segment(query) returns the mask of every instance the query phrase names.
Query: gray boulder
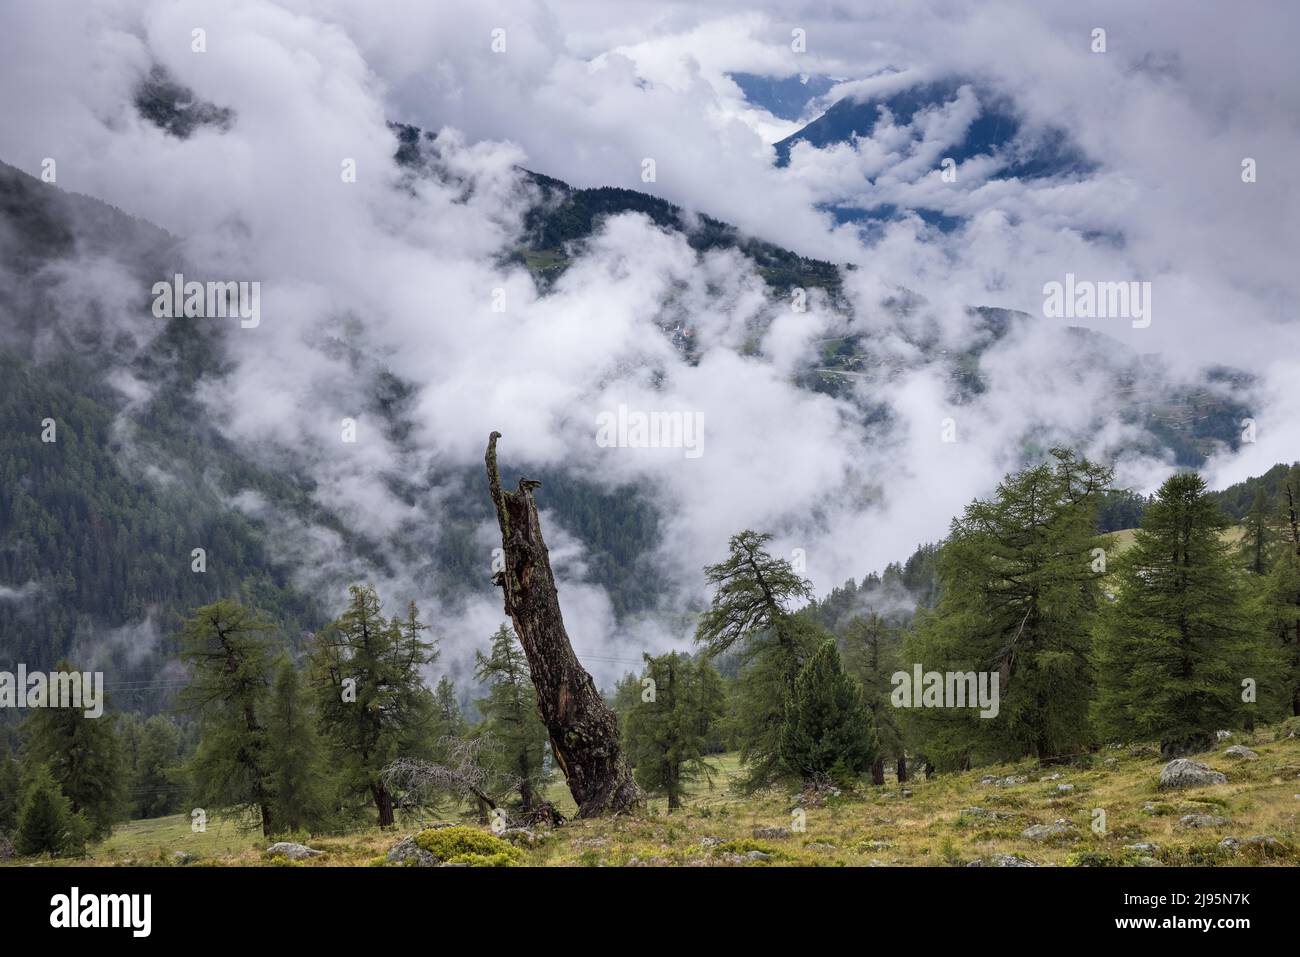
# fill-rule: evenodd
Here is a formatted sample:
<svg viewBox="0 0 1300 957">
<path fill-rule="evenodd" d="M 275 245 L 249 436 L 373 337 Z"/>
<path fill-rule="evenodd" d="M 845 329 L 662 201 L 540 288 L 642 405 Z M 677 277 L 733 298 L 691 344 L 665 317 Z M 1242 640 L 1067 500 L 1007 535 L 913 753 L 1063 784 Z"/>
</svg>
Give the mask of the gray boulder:
<svg viewBox="0 0 1300 957">
<path fill-rule="evenodd" d="M 387 853 L 387 862 L 407 866 L 431 867 L 436 865 L 440 862 L 435 855 L 417 845 L 413 836 L 407 835 Z"/>
<path fill-rule="evenodd" d="M 1000 854 L 984 859 L 978 859 L 969 863 L 966 867 L 1038 867 L 1037 863 L 1025 858 L 1017 857 L 1013 855 Z"/>
<path fill-rule="evenodd" d="M 1233 745 L 1225 750 L 1224 756 L 1239 759 L 1251 761 L 1257 760 L 1259 756 L 1257 753 L 1243 745 Z"/>
<path fill-rule="evenodd" d="M 299 861 L 322 855 L 322 851 L 313 849 L 301 844 L 289 842 L 279 842 L 267 848 L 264 854 L 269 857 L 283 856 L 292 861 Z"/>
<path fill-rule="evenodd" d="M 1178 758 L 1165 765 L 1159 776 L 1159 788 L 1186 788 L 1222 784 L 1226 783 L 1226 776 L 1211 769 L 1203 763 L 1184 758 Z"/>
<path fill-rule="evenodd" d="M 960 813 L 964 817 L 993 820 L 1003 820 L 1011 817 L 1011 813 L 987 809 L 975 806 L 962 809 Z"/>
<path fill-rule="evenodd" d="M 1177 827 L 1187 829 L 1225 826 L 1231 822 L 1227 819 L 1219 816 L 1205 814 L 1188 814 L 1180 817 Z"/>
<path fill-rule="evenodd" d="M 753 829 L 752 836 L 757 839 L 774 839 L 787 838 L 791 836 L 791 832 L 789 828 L 783 827 L 758 827 Z"/>
<path fill-rule="evenodd" d="M 1021 836 L 1031 840 L 1047 840 L 1070 836 L 1076 833 L 1074 826 L 1064 819 L 1059 819 L 1050 825 L 1044 824 L 1034 825 L 1024 830 Z"/>
</svg>

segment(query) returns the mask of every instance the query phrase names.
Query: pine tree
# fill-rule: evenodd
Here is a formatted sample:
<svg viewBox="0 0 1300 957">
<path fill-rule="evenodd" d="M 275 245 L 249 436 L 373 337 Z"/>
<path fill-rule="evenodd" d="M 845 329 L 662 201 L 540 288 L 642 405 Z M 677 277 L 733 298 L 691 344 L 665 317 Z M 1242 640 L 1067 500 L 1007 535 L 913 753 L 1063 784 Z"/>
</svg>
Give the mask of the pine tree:
<svg viewBox="0 0 1300 957">
<path fill-rule="evenodd" d="M 317 830 L 327 822 L 330 812 L 331 776 L 325 762 L 324 749 L 318 733 L 312 700 L 293 661 L 285 654 L 275 664 L 274 681 L 266 713 L 268 785 L 272 819 L 281 831 Z"/>
<path fill-rule="evenodd" d="M 15 851 L 24 856 L 82 853 L 90 827 L 84 816 L 73 812 L 68 798 L 62 793 L 49 768 L 39 763 L 30 773 L 17 819 L 14 840 Z"/>
<path fill-rule="evenodd" d="M 990 501 L 975 500 L 954 522 L 939 557 L 941 596 L 934 611 L 920 613 L 905 643 L 905 659 L 929 672 L 990 673 L 998 677 L 999 713 L 984 719 L 976 708 L 912 708 L 904 716 L 923 753 L 940 766 L 968 767 L 975 760 L 1003 760 L 1031 756 L 1047 759 L 1076 750 L 1089 742 L 1088 707 L 1094 681 L 1089 656 L 1092 625 L 1100 605 L 1104 554 L 1095 531 L 1098 500 L 1110 480 L 1110 471 L 1055 448 L 1050 461 L 1006 477 Z"/>
<path fill-rule="evenodd" d="M 33 710 L 22 726 L 27 760 L 47 767 L 63 795 L 68 799 L 72 815 L 83 813 L 90 824 L 92 838 L 105 837 L 125 810 L 123 787 L 126 771 L 114 715 L 106 713 L 96 717 L 87 717 L 83 709 L 75 707 L 58 708 L 48 707 Z M 68 662 L 60 661 L 54 670 L 69 673 L 74 670 Z"/>
<path fill-rule="evenodd" d="M 259 815 L 263 835 L 268 837 L 275 831 L 271 815 L 264 717 L 271 677 L 271 654 L 268 634 L 275 626 L 231 600 L 222 600 L 196 609 L 194 616 L 183 623 L 181 656 L 190 669 L 190 683 L 181 696 L 183 704 L 197 714 L 200 727 L 200 741 L 187 766 L 195 800 L 202 806 L 241 813 L 249 810 Z"/>
<path fill-rule="evenodd" d="M 20 767 L 8 745 L 0 739 L 0 834 L 10 834 L 15 828 L 20 807 L 21 792 L 20 787 Z"/>
<path fill-rule="evenodd" d="M 884 764 L 887 757 L 896 763 L 900 783 L 907 779 L 905 750 L 901 728 L 891 702 L 892 676 L 901 669 L 901 640 L 882 617 L 873 613 L 852 619 L 843 631 L 844 664 L 847 671 L 857 679 L 862 689 L 864 700 L 870 710 L 879 745 L 877 755 L 871 769 L 873 784 L 884 784 Z"/>
<path fill-rule="evenodd" d="M 658 657 L 644 656 L 646 669 L 638 685 L 640 693 L 628 711 L 624 727 L 625 746 L 638 784 L 648 792 L 666 795 L 669 811 L 679 808 L 687 785 L 702 775 L 711 781 L 713 769 L 704 758 L 710 730 L 725 711 L 725 697 L 721 679 L 707 659 L 694 660 L 673 652 Z"/>
<path fill-rule="evenodd" d="M 785 702 L 784 717 L 779 736 L 779 754 L 783 769 L 807 781 L 830 780 L 847 785 L 870 770 L 875 761 L 878 746 L 869 710 L 857 681 L 844 672 L 835 641 L 828 638 L 805 664 Z"/>
<path fill-rule="evenodd" d="M 432 695 L 421 681 L 420 668 L 436 659 L 435 649 L 420 636 L 428 628 L 419 620 L 417 607 L 410 602 L 405 618 L 385 619 L 377 593 L 371 586 L 351 586 L 349 606 L 337 620 L 314 636 L 310 661 L 320 723 L 345 792 L 356 803 L 373 803 L 381 828 L 394 824 L 394 796 L 383 781 L 382 772 L 396 757 L 428 757 L 431 745 Z"/>
<path fill-rule="evenodd" d="M 526 811 L 534 810 L 541 802 L 540 792 L 545 783 L 544 762 L 547 733 L 538 714 L 534 687 L 530 677 L 526 658 L 511 628 L 503 623 L 493 636 L 489 656 L 476 652 L 476 678 L 489 684 L 488 695 L 477 703 L 484 720 L 483 729 L 491 734 L 502 771 L 516 779 L 522 808 Z"/>
<path fill-rule="evenodd" d="M 771 556 L 764 547 L 772 536 L 747 530 L 730 538 L 728 559 L 704 569 L 706 577 L 714 592 L 710 608 L 701 617 L 694 637 L 711 659 L 737 646 L 744 664 L 733 703 L 734 721 L 748 773 L 740 786 L 751 791 L 770 782 L 780 771 L 778 740 L 783 716 L 782 703 L 792 688 L 802 665 L 826 634 L 813 620 L 789 612 L 790 603 L 812 598 L 812 584 L 800 576 L 788 561 Z"/>
<path fill-rule="evenodd" d="M 1239 727 L 1249 711 L 1242 701 L 1242 679 L 1260 679 L 1261 641 L 1248 610 L 1243 575 L 1222 535 L 1229 523 L 1196 473 L 1183 473 L 1167 479 L 1146 511 L 1132 547 L 1122 556 L 1116 577 L 1117 597 L 1103 618 L 1097 639 L 1098 693 L 1096 712 L 1100 728 L 1109 738 L 1127 740 L 1158 738 L 1166 757 L 1201 750 L 1213 745 L 1215 729 Z"/>
</svg>

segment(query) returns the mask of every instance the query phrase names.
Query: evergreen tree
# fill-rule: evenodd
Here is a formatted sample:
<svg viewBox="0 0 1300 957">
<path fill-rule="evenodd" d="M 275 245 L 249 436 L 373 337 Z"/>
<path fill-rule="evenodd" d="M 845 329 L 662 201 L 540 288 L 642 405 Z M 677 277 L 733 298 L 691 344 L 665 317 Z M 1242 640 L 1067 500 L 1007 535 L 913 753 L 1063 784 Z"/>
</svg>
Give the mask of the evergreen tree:
<svg viewBox="0 0 1300 957">
<path fill-rule="evenodd" d="M 901 669 L 901 641 L 881 616 L 873 612 L 853 619 L 844 629 L 843 640 L 845 669 L 856 678 L 862 689 L 864 699 L 870 711 L 879 746 L 871 771 L 873 784 L 884 784 L 884 764 L 887 758 L 896 762 L 900 783 L 907 779 L 905 750 L 901 728 L 891 701 L 892 675 Z"/>
<path fill-rule="evenodd" d="M 8 745 L 0 740 L 0 834 L 10 834 L 15 828 L 20 807 L 20 770 L 19 765 Z"/>
<path fill-rule="evenodd" d="M 1091 629 L 1100 604 L 1104 554 L 1095 532 L 1097 503 L 1110 478 L 1110 471 L 1055 448 L 1049 461 L 1004 478 L 991 501 L 974 501 L 952 524 L 950 535 L 940 552 L 941 596 L 934 611 L 920 613 L 905 645 L 905 661 L 921 664 L 926 672 L 992 673 L 998 677 L 999 713 L 986 719 L 974 708 L 915 708 L 904 715 L 923 752 L 940 765 L 967 767 L 975 760 L 1000 760 L 1031 756 L 1046 759 L 1077 750 L 1089 742 L 1087 716 L 1093 681 L 1089 657 Z"/>
<path fill-rule="evenodd" d="M 264 837 L 273 833 L 264 716 L 271 679 L 271 650 L 267 635 L 275 626 L 234 602 L 225 599 L 197 609 L 193 617 L 183 623 L 181 656 L 190 669 L 190 683 L 182 693 L 182 703 L 198 715 L 200 742 L 187 767 L 195 801 L 206 808 L 258 813 Z"/>
<path fill-rule="evenodd" d="M 1273 511 L 1272 536 L 1274 558 L 1265 578 L 1259 598 L 1261 618 L 1272 641 L 1271 655 L 1276 663 L 1270 683 L 1277 690 L 1269 697 L 1276 701 L 1276 715 L 1300 716 L 1300 465 L 1295 465 L 1287 472 L 1278 505 Z"/>
<path fill-rule="evenodd" d="M 138 817 L 147 818 L 164 816 L 176 813 L 182 808 L 182 794 L 178 778 L 181 736 L 179 730 L 173 721 L 161 715 L 155 715 L 140 724 L 130 775 L 133 814 Z"/>
<path fill-rule="evenodd" d="M 324 750 L 317 728 L 313 703 L 294 663 L 287 655 L 281 655 L 275 665 L 274 680 L 266 713 L 267 742 L 266 755 L 272 820 L 281 831 L 318 830 L 327 822 L 330 812 L 331 776 L 325 762 Z"/>
<path fill-rule="evenodd" d="M 788 604 L 812 598 L 811 583 L 799 576 L 789 561 L 771 556 L 764 547 L 772 536 L 745 530 L 729 540 L 729 556 L 725 561 L 705 568 L 706 577 L 714 592 L 710 608 L 701 616 L 694 638 L 710 659 L 736 647 L 744 664 L 733 702 L 733 725 L 736 729 L 747 774 L 741 785 L 751 791 L 770 782 L 779 772 L 778 740 L 783 716 L 782 704 L 809 653 L 825 638 L 825 632 L 811 618 L 790 613 Z"/>
<path fill-rule="evenodd" d="M 439 761 L 445 749 L 441 743 L 446 739 L 461 739 L 468 733 L 468 724 L 462 712 L 454 682 L 449 675 L 442 675 L 434 691 L 433 716 L 433 740 L 438 746 Z"/>
<path fill-rule="evenodd" d="M 826 779 L 848 784 L 870 770 L 876 759 L 877 743 L 870 712 L 857 681 L 844 672 L 835 640 L 827 639 L 799 672 L 793 691 L 786 698 L 779 740 L 779 754 L 783 769 L 807 781 Z"/>
<path fill-rule="evenodd" d="M 489 684 L 488 695 L 477 703 L 484 720 L 482 729 L 491 734 L 501 771 L 512 776 L 517 782 L 522 807 L 526 811 L 533 810 L 541 801 L 540 793 L 545 782 L 544 766 L 547 732 L 538 714 L 534 686 L 531 679 L 525 654 L 519 646 L 513 630 L 503 623 L 493 636 L 489 656 L 476 651 L 476 678 Z"/>
<path fill-rule="evenodd" d="M 646 671 L 637 686 L 641 692 L 629 709 L 624 726 L 625 747 L 637 782 L 648 792 L 666 795 L 669 811 L 679 808 L 686 786 L 702 774 L 711 781 L 712 769 L 704 759 L 711 728 L 726 710 L 721 678 L 706 659 L 693 660 L 673 652 L 657 657 L 645 655 Z"/>
<path fill-rule="evenodd" d="M 1198 475 L 1186 472 L 1167 479 L 1146 511 L 1132 547 L 1119 561 L 1116 598 L 1102 621 L 1097 644 L 1099 693 L 1095 707 L 1100 728 L 1112 739 L 1158 738 L 1167 757 L 1212 746 L 1216 729 L 1239 727 L 1248 712 L 1242 700 L 1242 679 L 1253 677 L 1262 684 L 1260 639 L 1248 610 L 1243 577 L 1222 534 L 1229 524 Z"/>
<path fill-rule="evenodd" d="M 87 717 L 82 707 L 48 707 L 33 710 L 22 726 L 27 760 L 47 767 L 63 795 L 68 798 L 71 814 L 83 814 L 91 827 L 91 837 L 98 838 L 106 836 L 125 810 L 123 787 L 126 772 L 114 714 L 105 713 L 97 717 Z M 60 661 L 54 670 L 69 673 L 74 670 L 68 662 Z"/>
<path fill-rule="evenodd" d="M 1256 490 L 1244 521 L 1244 533 L 1239 546 L 1240 555 L 1249 572 L 1255 575 L 1266 575 L 1273 563 L 1273 557 L 1277 552 L 1277 531 L 1275 517 L 1271 512 L 1266 491 L 1261 487 Z"/>
<path fill-rule="evenodd" d="M 73 812 L 68 798 L 62 793 L 49 768 L 39 763 L 30 774 L 17 818 L 14 840 L 15 850 L 23 856 L 72 854 L 83 852 L 90 827 L 84 816 Z"/>
<path fill-rule="evenodd" d="M 311 672 L 321 727 L 346 795 L 359 806 L 363 802 L 374 804 L 381 828 L 394 824 L 394 797 L 385 783 L 381 772 L 397 757 L 428 757 L 431 753 L 432 695 L 420 678 L 420 668 L 436 659 L 436 650 L 420 636 L 428 628 L 420 621 L 415 603 L 409 603 L 405 618 L 385 619 L 377 593 L 371 586 L 351 586 L 349 606 L 338 619 L 313 638 Z"/>
</svg>

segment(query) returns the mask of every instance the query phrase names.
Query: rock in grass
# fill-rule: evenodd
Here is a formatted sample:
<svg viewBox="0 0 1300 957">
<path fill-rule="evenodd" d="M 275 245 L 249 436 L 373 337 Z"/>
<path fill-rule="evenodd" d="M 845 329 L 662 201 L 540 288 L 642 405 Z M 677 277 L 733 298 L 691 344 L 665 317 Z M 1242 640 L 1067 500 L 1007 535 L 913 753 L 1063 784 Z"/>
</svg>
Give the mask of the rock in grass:
<svg viewBox="0 0 1300 957">
<path fill-rule="evenodd" d="M 1218 816 L 1206 814 L 1187 814 L 1180 818 L 1177 826 L 1184 829 L 1214 827 L 1220 827 L 1231 823 L 1228 819 Z"/>
<path fill-rule="evenodd" d="M 1076 830 L 1073 825 L 1063 819 L 1059 819 L 1049 825 L 1045 824 L 1033 825 L 1023 831 L 1021 836 L 1031 840 L 1046 840 L 1073 835 Z"/>
<path fill-rule="evenodd" d="M 962 809 L 960 813 L 962 817 L 993 820 L 1003 820 L 1012 817 L 1010 813 L 987 809 L 976 806 Z"/>
<path fill-rule="evenodd" d="M 1160 774 L 1159 783 L 1160 788 L 1186 788 L 1222 784 L 1226 783 L 1226 776 L 1211 769 L 1203 763 L 1184 758 L 1178 758 L 1165 765 Z"/>
<path fill-rule="evenodd" d="M 269 857 L 282 856 L 292 861 L 299 861 L 320 855 L 324 852 L 297 843 L 289 842 L 277 842 L 266 849 L 265 855 Z"/>
<path fill-rule="evenodd" d="M 1011 855 L 1000 854 L 984 859 L 978 859 L 969 863 L 966 867 L 1036 867 L 1040 865 L 1028 859 Z"/>
<path fill-rule="evenodd" d="M 438 860 L 434 855 L 415 844 L 415 839 L 412 835 L 404 838 L 388 852 L 387 859 L 389 863 L 399 864 L 409 866 L 430 867 L 438 865 Z"/>
<path fill-rule="evenodd" d="M 1228 757 L 1245 760 L 1257 760 L 1259 756 L 1256 752 L 1242 745 L 1233 745 L 1225 750 L 1224 755 Z"/>
<path fill-rule="evenodd" d="M 788 827 L 758 827 L 753 829 L 752 836 L 757 839 L 772 839 L 787 838 L 792 835 Z"/>
</svg>

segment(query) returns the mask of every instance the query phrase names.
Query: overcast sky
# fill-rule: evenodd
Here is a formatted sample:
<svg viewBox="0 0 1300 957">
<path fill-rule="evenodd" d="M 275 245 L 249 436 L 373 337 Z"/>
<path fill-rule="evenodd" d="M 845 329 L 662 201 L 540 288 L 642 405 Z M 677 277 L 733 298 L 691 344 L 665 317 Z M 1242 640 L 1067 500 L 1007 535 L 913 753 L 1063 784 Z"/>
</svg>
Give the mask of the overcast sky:
<svg viewBox="0 0 1300 957">
<path fill-rule="evenodd" d="M 312 463 L 323 500 L 375 535 L 418 527 L 440 508 L 437 488 L 414 509 L 386 492 L 382 475 L 435 473 L 480 462 L 487 431 L 503 431 L 502 454 L 608 481 L 643 481 L 664 515 L 657 559 L 681 584 L 650 621 L 616 623 L 602 590 L 582 580 L 582 546 L 561 526 L 548 534 L 567 571 L 561 594 L 578 648 L 623 657 L 683 641 L 671 613 L 703 595 L 698 568 L 721 557 L 727 536 L 747 526 L 775 532 L 782 552 L 801 547 L 820 592 L 942 537 L 953 514 L 1017 463 L 1027 436 L 1068 440 L 1105 459 L 1132 440 L 1132 430 L 1111 415 L 1107 381 L 1062 352 L 1058 321 L 1042 317 L 1043 284 L 1072 272 L 1084 279 L 1152 282 L 1152 323 L 1084 322 L 1191 379 L 1203 365 L 1223 362 L 1258 374 L 1258 443 L 1211 461 L 1210 479 L 1219 486 L 1295 458 L 1300 441 L 1293 391 L 1300 374 L 1296 255 L 1300 206 L 1292 167 L 1300 153 L 1299 10 L 1293 3 L 1052 3 L 386 2 L 14 0 L 0 8 L 0 159 L 38 175 L 44 158 L 57 159 L 58 186 L 101 198 L 180 235 L 192 260 L 225 277 L 263 283 L 262 324 L 229 334 L 236 371 L 204 397 L 221 428 L 256 456 L 286 449 Z M 734 253 L 698 254 L 637 215 L 611 219 L 548 296 L 498 256 L 515 243 L 526 201 L 517 165 L 579 185 L 641 188 L 801 253 L 857 266 L 845 285 L 855 324 L 909 372 L 839 400 L 794 388 L 789 376 L 836 320 L 824 302 L 794 315 Z M 728 72 L 826 75 L 843 81 L 809 111 L 889 85 L 955 75 L 975 87 L 908 130 L 883 123 L 872 138 L 823 150 L 797 146 L 788 168 L 774 167 L 772 144 L 800 127 L 747 102 Z M 1060 127 L 1095 166 L 1087 175 L 1024 182 L 991 177 L 976 162 L 945 188 L 932 163 L 991 93 L 1009 98 L 1028 131 Z M 970 305 L 1018 308 L 1039 318 L 987 357 L 988 392 L 956 411 L 941 376 L 911 361 L 920 327 L 955 349 L 971 344 Z M 413 446 L 395 448 L 362 418 L 360 443 L 340 449 L 338 423 L 364 404 L 339 342 L 417 386 Z M 705 423 L 704 455 L 595 448 L 594 416 L 618 405 L 701 412 Z M 156 63 L 236 119 L 180 141 L 141 119 L 130 105 L 136 83 Z M 884 202 L 936 195 L 963 223 L 947 234 L 908 216 L 866 236 L 818 208 L 869 189 Z M 397 190 L 389 119 L 439 131 L 438 156 L 463 182 Z M 343 579 L 364 574 L 322 529 L 296 528 L 279 538 L 336 607 Z M 64 281 L 116 304 L 107 318 L 140 337 L 154 334 L 111 265 L 83 261 Z M 464 652 L 500 622 L 500 599 L 488 588 L 454 611 L 446 640 Z M 655 327 L 669 301 L 695 327 L 704 356 L 686 364 Z M 1122 478 L 1147 489 L 1170 473 L 1171 461 L 1132 454 L 1115 461 Z M 902 319 L 884 305 L 903 288 L 923 298 L 918 313 Z M 769 328 L 756 355 L 740 352 L 753 321 Z M 888 428 L 864 429 L 863 408 L 888 408 Z M 380 582 L 390 597 L 419 591 L 411 579 Z M 940 442 L 941 420 L 952 416 L 960 441 Z M 1256 160 L 1257 182 L 1242 183 L 1242 161 Z M 1106 53 L 1091 51 L 1093 29 L 1106 30 Z M 357 182 L 341 182 L 343 160 L 356 161 Z M 656 182 L 642 182 L 643 159 L 655 159 Z M 493 289 L 505 289 L 506 312 L 492 311 Z M 262 506 L 249 495 L 232 504 L 259 515 Z M 604 681 L 622 667 L 613 661 L 593 668 Z M 192 51 L 194 29 L 205 30 L 206 52 Z"/>
</svg>

